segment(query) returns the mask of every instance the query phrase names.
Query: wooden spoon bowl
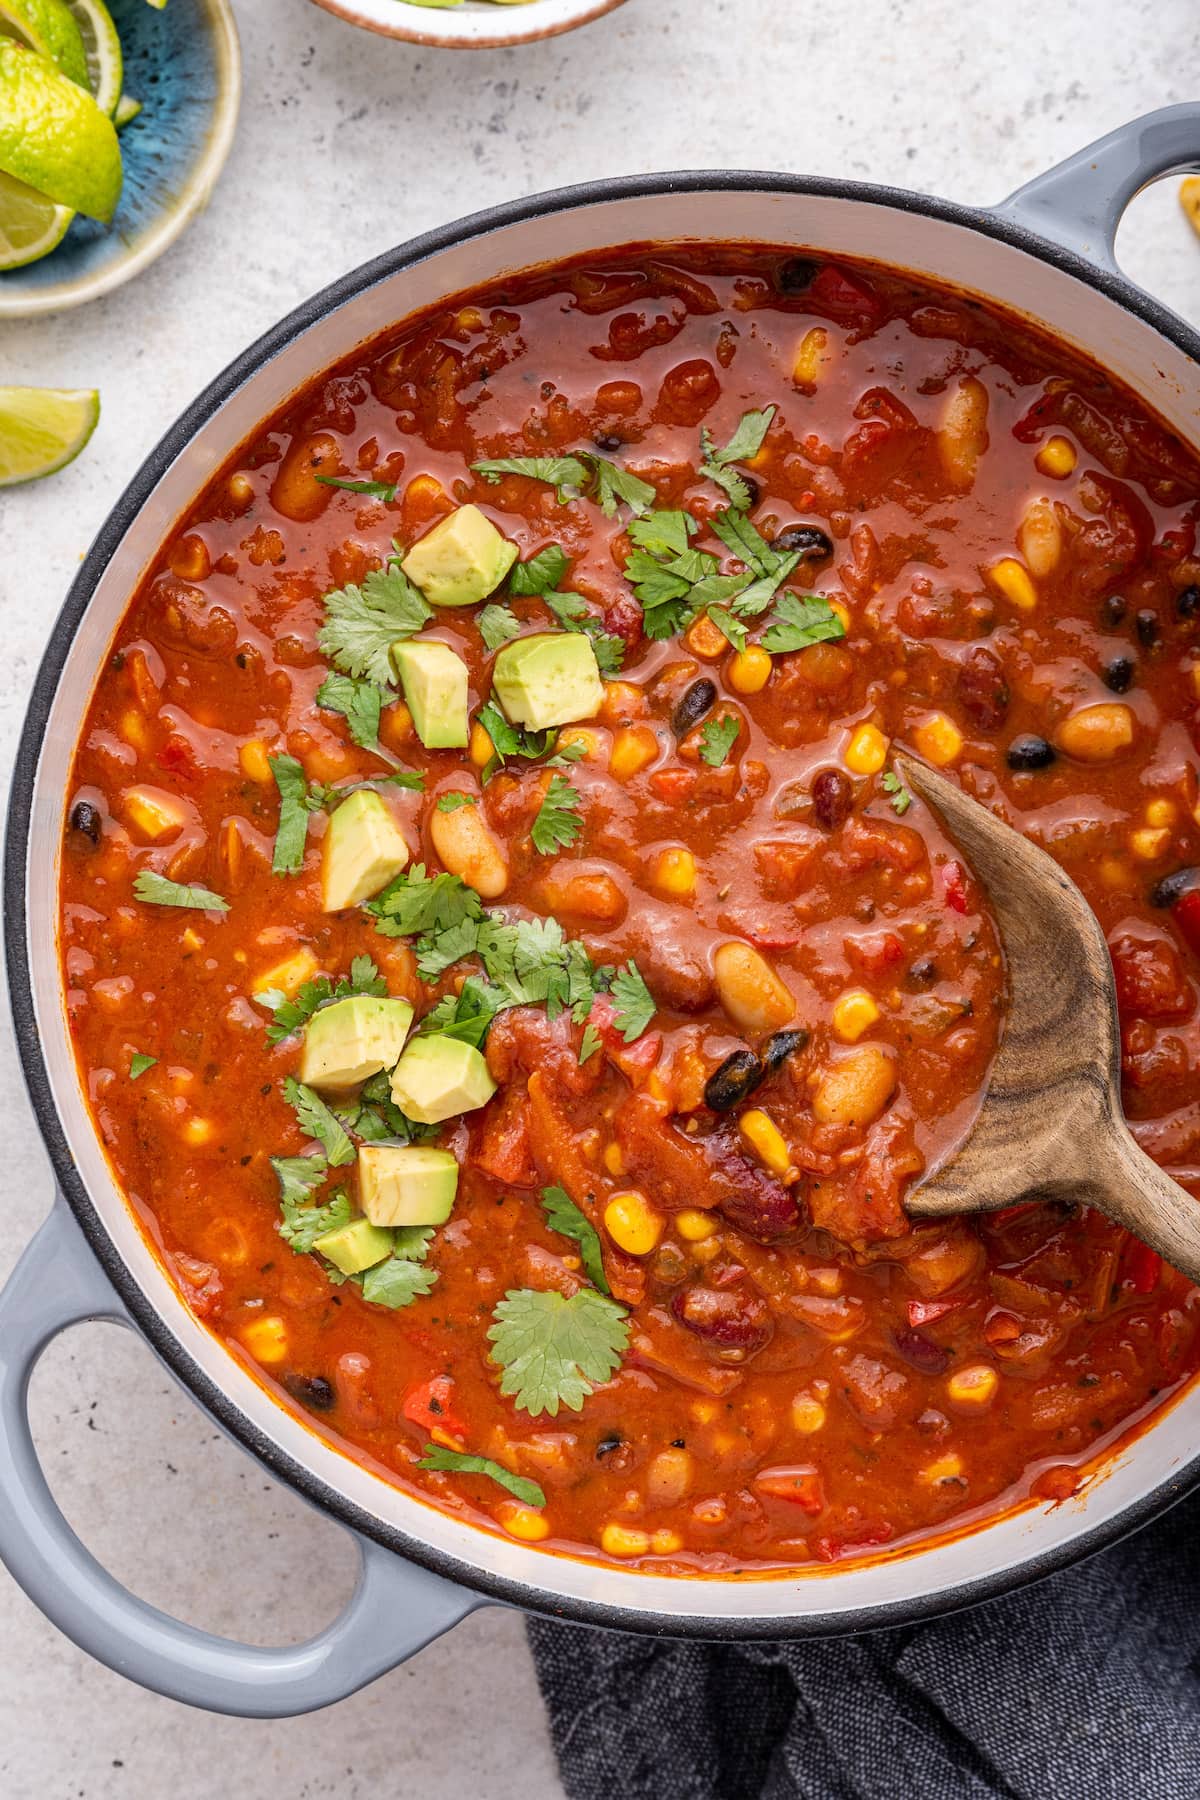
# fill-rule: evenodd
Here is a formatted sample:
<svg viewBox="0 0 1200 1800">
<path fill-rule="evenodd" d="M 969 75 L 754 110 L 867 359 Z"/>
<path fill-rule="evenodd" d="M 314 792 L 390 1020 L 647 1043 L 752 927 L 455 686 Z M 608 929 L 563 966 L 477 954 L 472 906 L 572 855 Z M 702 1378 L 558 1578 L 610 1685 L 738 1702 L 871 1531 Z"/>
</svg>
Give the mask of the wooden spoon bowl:
<svg viewBox="0 0 1200 1800">
<path fill-rule="evenodd" d="M 1134 1234 L 1200 1285 L 1200 1203 L 1172 1180 L 1137 1145 L 1124 1120 L 1120 1088 L 1120 1041 L 1112 965 L 1099 923 L 1076 886 L 1054 861 L 943 777 L 907 755 L 897 754 L 895 765 L 906 786 L 936 810 L 988 891 L 1006 956 L 1010 998 L 1003 1034 L 979 1114 L 967 1140 L 907 1196 L 906 1210 L 917 1218 L 1002 1209 L 1032 1196 L 1094 1206 Z"/>
</svg>

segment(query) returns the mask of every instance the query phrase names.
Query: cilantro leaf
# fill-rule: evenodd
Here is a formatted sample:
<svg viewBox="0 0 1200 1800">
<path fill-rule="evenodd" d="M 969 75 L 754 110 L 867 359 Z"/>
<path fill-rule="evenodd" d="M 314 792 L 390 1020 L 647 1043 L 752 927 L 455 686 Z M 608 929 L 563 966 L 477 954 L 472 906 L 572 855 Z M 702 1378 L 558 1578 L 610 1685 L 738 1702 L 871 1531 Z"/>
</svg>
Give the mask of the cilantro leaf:
<svg viewBox="0 0 1200 1800">
<path fill-rule="evenodd" d="M 610 1288 L 604 1271 L 600 1238 L 594 1227 L 561 1186 L 543 1188 L 541 1197 L 547 1223 L 550 1228 L 576 1241 L 580 1245 L 581 1259 L 587 1276 L 601 1293 L 610 1294 Z"/>
<path fill-rule="evenodd" d="M 509 581 L 510 592 L 515 596 L 539 596 L 557 588 L 571 566 L 571 560 L 559 544 L 551 543 L 528 561 L 517 563 L 510 572 Z"/>
<path fill-rule="evenodd" d="M 388 693 L 394 688 L 390 652 L 393 642 L 415 635 L 432 616 L 432 610 L 401 570 L 398 556 L 390 556 L 384 568 L 370 572 L 361 585 L 352 584 L 324 595 L 326 621 L 317 638 L 322 653 L 344 674 L 370 681 Z"/>
<path fill-rule="evenodd" d="M 472 469 L 492 485 L 497 485 L 505 474 L 521 475 L 553 485 L 557 490 L 559 502 L 577 499 L 588 480 L 589 471 L 585 463 L 575 456 L 551 457 L 532 456 L 482 460 L 471 465 Z"/>
<path fill-rule="evenodd" d="M 279 1182 L 282 1204 L 294 1206 L 307 1204 L 313 1193 L 325 1180 L 329 1168 L 324 1157 L 318 1153 L 291 1157 L 271 1157 L 270 1162 Z"/>
<path fill-rule="evenodd" d="M 361 1290 L 364 1301 L 398 1311 L 431 1291 L 438 1281 L 438 1271 L 410 1258 L 394 1254 L 364 1272 Z"/>
<path fill-rule="evenodd" d="M 267 1031 L 267 1039 L 273 1046 L 296 1032 L 326 1003 L 360 994 L 386 998 L 388 990 L 386 982 L 370 956 L 360 955 L 352 960 L 349 977 L 339 978 L 336 984 L 324 975 L 303 983 L 292 1000 L 272 989 L 256 993 L 253 998 L 273 1012 L 273 1022 Z"/>
<path fill-rule="evenodd" d="M 792 594 L 785 594 L 780 598 L 762 641 L 762 647 L 772 654 L 781 654 L 805 648 L 820 642 L 837 640 L 845 636 L 845 626 L 828 601 L 819 596 L 798 597 Z"/>
<path fill-rule="evenodd" d="M 345 479 L 317 475 L 316 480 L 319 484 L 365 496 L 380 499 L 390 505 L 395 499 L 398 484 L 382 481 Z"/>
<path fill-rule="evenodd" d="M 546 592 L 540 597 L 566 630 L 585 634 L 591 639 L 600 673 L 607 675 L 617 674 L 622 666 L 625 648 L 624 639 L 605 631 L 602 621 L 591 615 L 581 597 L 572 593 Z"/>
<path fill-rule="evenodd" d="M 490 1024 L 506 1003 L 503 996 L 473 975 L 465 981 L 459 994 L 447 994 L 422 1022 L 419 1035 L 423 1037 L 439 1036 L 468 1043 L 477 1049 L 482 1048 Z"/>
<path fill-rule="evenodd" d="M 129 1073 L 130 1080 L 135 1080 L 151 1068 L 156 1065 L 158 1059 L 145 1053 L 138 1052 L 131 1055 Z"/>
<path fill-rule="evenodd" d="M 428 877 L 425 864 L 417 864 L 396 878 L 366 905 L 366 910 L 374 917 L 376 929 L 389 936 L 405 936 L 444 931 L 465 921 L 483 918 L 483 907 L 478 895 L 456 875 L 443 873 Z"/>
<path fill-rule="evenodd" d="M 465 791 L 455 790 L 449 790 L 439 795 L 436 802 L 436 809 L 443 813 L 450 813 L 460 809 L 465 806 L 478 806 L 478 796 Z"/>
<path fill-rule="evenodd" d="M 280 795 L 280 812 L 272 860 L 272 872 L 277 875 L 296 873 L 303 867 L 307 837 L 309 810 L 307 805 L 308 787 L 303 767 L 297 759 L 285 753 L 268 756 L 268 760 Z"/>
<path fill-rule="evenodd" d="M 707 616 L 735 649 L 741 652 L 746 646 L 748 635 L 748 629 L 745 623 L 723 606 L 709 606 Z"/>
<path fill-rule="evenodd" d="M 602 1040 L 596 1025 L 589 1020 L 585 1026 L 578 1053 L 578 1062 L 581 1067 L 595 1054 L 602 1048 Z"/>
<path fill-rule="evenodd" d="M 583 828 L 578 809 L 581 803 L 578 791 L 562 775 L 554 773 L 532 826 L 531 835 L 535 850 L 542 855 L 552 854 L 556 849 L 568 847 L 577 841 Z"/>
<path fill-rule="evenodd" d="M 220 896 L 201 886 L 180 884 L 150 870 L 143 870 L 136 877 L 133 884 L 134 895 L 140 900 L 149 904 L 209 911 L 229 911 L 229 903 Z"/>
<path fill-rule="evenodd" d="M 700 757 L 708 765 L 715 768 L 724 764 L 739 734 L 740 722 L 734 714 L 710 719 L 702 727 Z"/>
<path fill-rule="evenodd" d="M 354 1161 L 356 1156 L 355 1148 L 343 1126 L 316 1092 L 289 1075 L 285 1083 L 285 1098 L 295 1112 L 301 1130 L 320 1143 L 330 1167 L 344 1166 Z"/>
<path fill-rule="evenodd" d="M 701 434 L 702 459 L 698 471 L 723 488 L 728 495 L 734 508 L 748 513 L 752 503 L 753 495 L 745 479 L 730 468 L 731 464 L 752 460 L 759 452 L 775 413 L 775 407 L 745 413 L 729 442 L 718 450 L 706 428 Z"/>
<path fill-rule="evenodd" d="M 698 522 L 684 510 L 657 510 L 646 516 L 632 520 L 628 528 L 628 534 L 634 544 L 655 556 L 677 557 L 685 554 L 690 546 L 690 538 L 699 531 Z"/>
<path fill-rule="evenodd" d="M 881 775 L 881 787 L 891 796 L 891 805 L 898 816 L 903 816 L 911 807 L 913 796 L 905 787 L 896 772 L 888 770 Z"/>
<path fill-rule="evenodd" d="M 611 997 L 616 1008 L 614 1023 L 626 1043 L 632 1043 L 647 1029 L 657 1010 L 656 1004 L 635 962 L 631 962 L 617 973 L 612 982 Z"/>
<path fill-rule="evenodd" d="M 508 607 L 498 603 L 493 603 L 484 607 L 478 616 L 477 623 L 486 648 L 490 652 L 494 653 L 506 642 L 519 635 L 521 627 L 520 622 Z"/>
<path fill-rule="evenodd" d="M 492 1344 L 492 1358 L 504 1371 L 500 1386 L 502 1394 L 515 1398 L 516 1406 L 535 1416 L 545 1413 L 556 1417 L 562 1405 L 579 1412 L 595 1384 L 607 1381 L 615 1371 L 628 1344 L 629 1330 L 626 1312 L 611 1299 L 588 1287 L 568 1297 L 554 1291 L 510 1290 L 496 1308 L 488 1336 Z"/>
<path fill-rule="evenodd" d="M 426 1454 L 415 1466 L 429 1470 L 480 1475 L 495 1482 L 524 1504 L 539 1509 L 545 1508 L 546 1500 L 543 1489 L 533 1480 L 515 1475 L 493 1460 L 477 1455 L 456 1452 L 431 1442 L 426 1447 Z"/>
<path fill-rule="evenodd" d="M 315 698 L 317 705 L 343 715 L 346 719 L 352 740 L 361 747 L 368 749 L 376 748 L 384 694 L 373 682 L 356 680 L 348 675 L 334 673 L 328 676 L 317 691 Z"/>
<path fill-rule="evenodd" d="M 494 754 L 482 771 L 481 780 L 485 787 L 498 768 L 503 767 L 508 756 L 517 756 L 529 760 L 539 760 L 553 748 L 557 733 L 554 729 L 534 732 L 512 725 L 494 703 L 489 701 L 478 711 L 477 720 L 492 742 Z"/>
<path fill-rule="evenodd" d="M 597 484 L 596 499 L 606 517 L 615 517 L 619 504 L 625 504 L 635 517 L 648 511 L 658 497 L 654 487 L 632 473 L 601 457 L 589 454 L 588 459 L 594 470 Z"/>
</svg>

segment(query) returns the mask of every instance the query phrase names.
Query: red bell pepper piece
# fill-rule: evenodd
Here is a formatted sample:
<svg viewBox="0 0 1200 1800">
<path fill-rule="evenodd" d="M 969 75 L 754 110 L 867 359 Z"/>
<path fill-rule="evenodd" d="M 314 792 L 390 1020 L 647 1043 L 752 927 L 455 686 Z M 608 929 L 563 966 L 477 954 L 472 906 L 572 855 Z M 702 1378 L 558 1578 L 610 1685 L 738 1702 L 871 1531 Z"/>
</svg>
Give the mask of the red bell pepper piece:
<svg viewBox="0 0 1200 1800">
<path fill-rule="evenodd" d="M 758 1492 L 771 1498 L 783 1500 L 799 1505 L 806 1513 L 815 1516 L 823 1511 L 826 1503 L 821 1475 L 813 1466 L 793 1466 L 761 1471 L 754 1479 L 754 1486 Z"/>
<path fill-rule="evenodd" d="M 950 909 L 964 915 L 967 910 L 967 903 L 964 871 L 961 864 L 956 861 L 947 861 L 942 871 L 943 889 L 946 904 Z"/>
<path fill-rule="evenodd" d="M 1186 945 L 1195 955 L 1200 956 L 1200 885 L 1183 894 L 1173 907 L 1173 918 Z"/>
<path fill-rule="evenodd" d="M 1123 1277 L 1138 1295 L 1145 1295 L 1153 1292 L 1158 1284 L 1162 1269 L 1162 1256 L 1138 1240 L 1131 1240 L 1124 1261 Z"/>
<path fill-rule="evenodd" d="M 402 1411 L 406 1419 L 428 1431 L 438 1428 L 455 1436 L 465 1436 L 465 1427 L 451 1409 L 454 1381 L 451 1376 L 441 1375 L 409 1391 L 404 1401 Z"/>
<path fill-rule="evenodd" d="M 908 1319 L 910 1327 L 917 1328 L 933 1323 L 944 1317 L 962 1304 L 961 1300 L 910 1300 L 907 1304 Z"/>
</svg>

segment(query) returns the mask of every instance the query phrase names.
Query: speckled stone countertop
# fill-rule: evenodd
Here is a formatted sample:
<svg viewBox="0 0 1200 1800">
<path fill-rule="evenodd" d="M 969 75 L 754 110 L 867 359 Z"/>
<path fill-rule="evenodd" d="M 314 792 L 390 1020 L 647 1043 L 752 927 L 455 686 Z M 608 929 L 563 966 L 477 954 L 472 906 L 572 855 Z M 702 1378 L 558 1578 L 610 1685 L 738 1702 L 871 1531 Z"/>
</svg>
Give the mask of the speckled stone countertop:
<svg viewBox="0 0 1200 1800">
<path fill-rule="evenodd" d="M 354 31 L 302 0 L 236 0 L 247 64 L 241 131 L 213 203 L 184 239 L 135 285 L 59 319 L 0 325 L 0 381 L 101 387 L 104 417 L 86 455 L 56 479 L 0 497 L 0 768 L 9 766 L 33 670 L 77 563 L 118 492 L 167 424 L 230 358 L 310 291 L 413 233 L 490 203 L 588 177 L 673 167 L 754 166 L 879 180 L 978 202 L 994 201 L 1051 162 L 1137 113 L 1194 95 L 1200 83 L 1193 0 L 1005 0 L 865 0 L 828 10 L 777 0 L 634 0 L 594 27 L 523 51 L 425 52 Z M 357 1698 L 305 1720 L 266 1725 L 200 1715 L 137 1690 L 84 1657 L 54 1631 L 0 1570 L 0 1793 L 8 1800 L 385 1800 L 546 1799 L 560 1791 L 518 1618 L 487 1611 Z M 354 1559 L 345 1538 L 216 1434 L 140 1344 L 114 1327 L 85 1327 L 56 1342 L 33 1381 L 33 1411 L 47 1470 L 68 1515 L 106 1565 L 153 1602 L 211 1629 L 265 1643 L 306 1635 L 335 1613 L 347 1593 Z M 1167 183 L 1136 203 L 1121 238 L 1126 268 L 1185 314 L 1200 320 L 1200 250 Z M 6 1174 L 0 1279 L 49 1206 L 50 1180 L 7 1031 L 0 1042 Z"/>
</svg>

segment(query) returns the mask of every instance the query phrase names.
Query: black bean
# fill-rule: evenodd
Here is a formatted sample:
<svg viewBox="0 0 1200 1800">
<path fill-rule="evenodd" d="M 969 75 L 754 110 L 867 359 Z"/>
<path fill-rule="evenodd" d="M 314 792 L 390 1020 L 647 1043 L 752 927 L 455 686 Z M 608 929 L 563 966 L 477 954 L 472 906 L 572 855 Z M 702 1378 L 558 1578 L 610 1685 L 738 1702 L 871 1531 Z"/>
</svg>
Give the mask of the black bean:
<svg viewBox="0 0 1200 1800">
<path fill-rule="evenodd" d="M 1055 762 L 1057 753 L 1051 744 L 1039 736 L 1028 734 L 1015 739 L 1007 751 L 1007 761 L 1010 768 L 1017 771 L 1042 770 Z"/>
<path fill-rule="evenodd" d="M 950 1351 L 936 1343 L 920 1330 L 909 1328 L 893 1330 L 893 1340 L 898 1351 L 911 1366 L 925 1374 L 938 1374 L 944 1371 L 950 1360 Z"/>
<path fill-rule="evenodd" d="M 913 988 L 921 988 L 930 986 L 940 978 L 936 964 L 932 958 L 924 957 L 916 959 L 909 967 L 906 977 L 906 985 Z"/>
<path fill-rule="evenodd" d="M 1200 586 L 1193 585 L 1184 589 L 1176 596 L 1175 605 L 1177 616 L 1188 620 L 1200 614 Z"/>
<path fill-rule="evenodd" d="M 1142 609 L 1136 614 L 1135 623 L 1137 636 L 1141 644 L 1148 648 L 1160 648 L 1163 640 L 1158 614 L 1152 609 Z"/>
<path fill-rule="evenodd" d="M 709 677 L 701 677 L 692 683 L 685 691 L 676 705 L 672 714 L 672 728 L 677 737 L 682 738 L 710 711 L 717 698 L 717 686 Z"/>
<path fill-rule="evenodd" d="M 620 450 L 624 444 L 624 440 L 620 435 L 613 433 L 606 433 L 598 436 L 594 439 L 597 449 L 610 454 Z"/>
<path fill-rule="evenodd" d="M 1102 605 L 1101 612 L 1102 622 L 1110 626 L 1116 626 L 1123 622 L 1127 611 L 1125 599 L 1117 594 L 1106 598 Z"/>
<path fill-rule="evenodd" d="M 336 1403 L 336 1393 L 330 1382 L 322 1377 L 290 1374 L 285 1377 L 284 1384 L 293 1397 L 310 1409 L 320 1412 L 327 1412 L 333 1409 Z"/>
<path fill-rule="evenodd" d="M 717 1113 L 727 1112 L 746 1099 L 760 1085 L 766 1072 L 759 1057 L 748 1049 L 741 1049 L 730 1054 L 709 1077 L 704 1090 L 704 1100 L 707 1107 Z"/>
<path fill-rule="evenodd" d="M 808 1045 L 810 1034 L 806 1028 L 777 1031 L 763 1045 L 760 1052 L 766 1074 L 770 1076 L 776 1074 L 788 1058 L 804 1049 Z"/>
<path fill-rule="evenodd" d="M 1135 665 L 1132 659 L 1126 656 L 1116 656 L 1107 663 L 1102 671 L 1102 678 L 1106 686 L 1114 693 L 1123 694 L 1129 690 L 1134 679 Z"/>
<path fill-rule="evenodd" d="M 1151 905 L 1157 908 L 1167 908 L 1172 906 L 1186 893 L 1200 886 L 1200 866 L 1185 866 L 1164 877 L 1152 888 L 1149 896 Z"/>
<path fill-rule="evenodd" d="M 759 504 L 761 497 L 761 492 L 758 482 L 753 478 L 740 472 L 740 479 L 747 490 L 746 511 L 751 512 L 755 510 Z"/>
<path fill-rule="evenodd" d="M 617 1433 L 610 1433 L 600 1440 L 596 1449 L 596 1459 L 601 1459 L 620 1449 L 623 1443 L 622 1437 Z"/>
<path fill-rule="evenodd" d="M 782 263 L 776 273 L 776 283 L 782 293 L 797 293 L 805 291 L 810 285 L 817 272 L 817 265 L 809 259 L 794 257 Z"/>
<path fill-rule="evenodd" d="M 79 801 L 71 810 L 69 821 L 71 829 L 81 834 L 90 840 L 93 845 L 98 844 L 101 835 L 102 823 L 100 813 L 96 807 L 85 801 Z"/>
<path fill-rule="evenodd" d="M 772 540 L 773 548 L 782 553 L 799 552 L 803 559 L 830 558 L 834 553 L 833 541 L 824 530 L 816 526 L 796 524 L 781 530 Z"/>
<path fill-rule="evenodd" d="M 814 778 L 811 789 L 814 812 L 817 821 L 824 829 L 832 831 L 844 823 L 853 807 L 853 786 L 848 776 L 840 769 L 826 768 L 820 770 Z"/>
</svg>

